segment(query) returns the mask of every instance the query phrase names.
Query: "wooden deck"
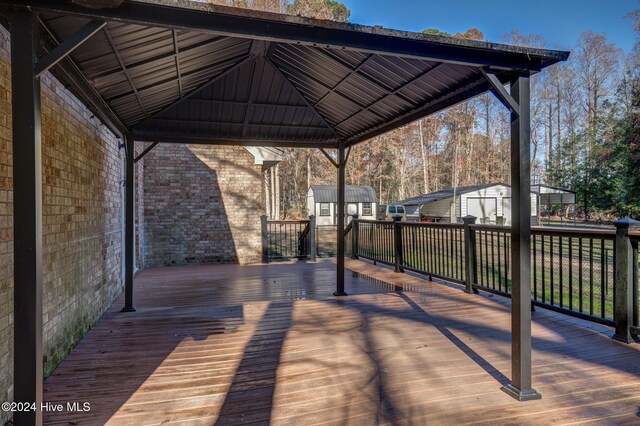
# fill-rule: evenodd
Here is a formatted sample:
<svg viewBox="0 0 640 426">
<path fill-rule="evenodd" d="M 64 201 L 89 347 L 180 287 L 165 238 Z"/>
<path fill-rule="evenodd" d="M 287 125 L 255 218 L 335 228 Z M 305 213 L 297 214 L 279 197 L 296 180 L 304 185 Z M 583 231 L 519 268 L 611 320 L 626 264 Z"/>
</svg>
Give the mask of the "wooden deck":
<svg viewBox="0 0 640 426">
<path fill-rule="evenodd" d="M 467 295 L 457 286 L 433 283 L 358 261 L 348 261 L 349 274 L 346 284 L 350 296 L 338 299 L 330 295 L 334 289 L 334 264 L 325 260 L 316 264 L 294 263 L 248 266 L 231 265 L 163 268 L 143 271 L 135 280 L 136 313 L 119 313 L 124 301 L 119 300 L 45 382 L 45 402 L 90 402 L 90 412 L 45 413 L 46 424 L 282 424 L 286 425 L 353 424 L 552 424 L 586 423 L 599 424 L 640 423 L 640 344 L 627 345 L 611 341 L 609 328 L 540 309 L 534 313 L 533 342 L 534 387 L 543 394 L 543 400 L 519 403 L 499 390 L 510 375 L 509 300 L 485 295 Z"/>
</svg>

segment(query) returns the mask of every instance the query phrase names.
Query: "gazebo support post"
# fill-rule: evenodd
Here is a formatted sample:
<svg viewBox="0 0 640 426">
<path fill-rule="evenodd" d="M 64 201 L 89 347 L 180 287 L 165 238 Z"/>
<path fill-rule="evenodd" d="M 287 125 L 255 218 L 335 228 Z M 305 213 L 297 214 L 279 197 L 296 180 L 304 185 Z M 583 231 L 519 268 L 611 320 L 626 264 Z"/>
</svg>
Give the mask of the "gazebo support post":
<svg viewBox="0 0 640 426">
<path fill-rule="evenodd" d="M 10 20 L 11 50 L 13 169 L 13 190 L 14 310 L 14 401 L 31 404 L 34 409 L 18 410 L 13 413 L 13 422 L 17 425 L 42 425 L 41 405 L 43 398 L 43 330 L 42 213 L 41 109 L 40 100 L 40 83 L 34 73 L 39 47 L 39 26 L 37 13 L 27 10 L 12 11 Z"/>
<path fill-rule="evenodd" d="M 512 81 L 510 95 L 518 106 L 518 111 L 511 111 L 511 156 L 512 212 L 511 250 L 512 262 L 512 314 L 511 318 L 512 334 L 512 382 L 502 388 L 509 395 L 520 401 L 540 399 L 541 395 L 532 387 L 531 356 L 531 285 L 530 242 L 531 238 L 530 163 L 530 82 L 528 73 L 518 73 Z"/>
<path fill-rule="evenodd" d="M 134 257 L 135 239 L 134 208 L 135 210 L 134 192 L 135 188 L 134 165 L 135 160 L 134 145 L 134 140 L 131 134 L 125 134 L 126 163 L 125 196 L 125 305 L 121 312 L 133 312 L 136 310 L 133 304 Z"/>
<path fill-rule="evenodd" d="M 345 249 L 344 245 L 345 213 L 345 167 L 346 163 L 345 150 L 345 142 L 341 141 L 338 148 L 337 170 L 338 172 L 337 199 L 337 269 L 336 290 L 333 296 L 346 296 L 345 287 Z"/>
</svg>

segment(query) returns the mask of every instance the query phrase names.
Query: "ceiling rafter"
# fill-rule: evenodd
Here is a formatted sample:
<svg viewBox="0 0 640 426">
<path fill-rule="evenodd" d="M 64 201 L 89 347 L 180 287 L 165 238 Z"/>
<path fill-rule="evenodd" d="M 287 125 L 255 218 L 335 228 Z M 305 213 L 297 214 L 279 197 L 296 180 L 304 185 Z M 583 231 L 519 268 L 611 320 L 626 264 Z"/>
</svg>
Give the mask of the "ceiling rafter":
<svg viewBox="0 0 640 426">
<path fill-rule="evenodd" d="M 131 127 L 134 128 L 146 123 L 150 120 L 178 105 L 194 94 L 213 84 L 226 76 L 254 58 L 250 55 L 243 58 L 225 70 L 194 89 L 182 97 L 156 112 L 144 120 Z"/>
<path fill-rule="evenodd" d="M 141 109 L 145 116 L 149 116 L 134 81 L 129 72 L 113 39 L 108 26 L 104 26 L 103 30 L 112 49 L 126 77 L 139 104 Z"/>
<path fill-rule="evenodd" d="M 320 86 L 325 90 L 329 92 L 332 92 L 332 87 L 320 81 L 306 72 L 296 68 L 296 72 L 300 74 L 311 81 Z M 342 94 L 339 92 L 335 91 L 334 94 L 342 98 L 362 109 L 367 107 L 363 104 Z M 381 120 L 387 118 L 376 112 L 371 112 L 377 115 Z M 283 74 L 288 81 L 290 81 L 283 72 L 279 69 Z M 309 104 L 315 109 L 316 109 L 311 103 Z M 337 124 L 335 127 L 337 128 Z"/>
<path fill-rule="evenodd" d="M 127 69 L 131 72 L 164 62 L 177 56 L 175 50 L 171 52 L 158 55 L 129 64 Z M 205 48 L 211 48 L 218 44 L 227 40 L 225 37 L 214 37 L 214 38 L 199 42 L 180 50 L 179 55 L 183 56 L 188 53 Z M 120 68 L 111 68 L 98 73 L 92 76 L 92 80 L 97 84 L 100 84 L 114 77 L 122 72 Z M 83 66 L 88 66 L 94 61 L 88 60 L 82 63 Z M 95 60 L 101 59 L 99 56 Z"/>
<path fill-rule="evenodd" d="M 365 111 L 374 112 L 370 110 L 377 104 L 392 96 L 395 96 L 399 92 L 403 90 L 407 87 L 413 84 L 417 81 L 426 76 L 445 64 L 440 63 L 427 70 L 416 76 L 399 87 L 388 93 L 376 100 L 371 103 L 363 109 L 355 113 L 336 124 L 336 128 L 340 126 L 354 117 Z M 411 101 L 411 104 L 415 105 L 415 102 Z"/>
<path fill-rule="evenodd" d="M 457 104 L 487 91 L 490 87 L 489 83 L 483 78 L 465 82 L 461 84 L 455 89 L 445 95 L 424 103 L 420 106 L 406 112 L 391 120 L 385 122 L 354 135 L 347 140 L 347 146 L 352 146 L 358 143 L 380 135 L 386 132 Z"/>
<path fill-rule="evenodd" d="M 334 149 L 338 148 L 338 143 L 334 141 L 320 140 L 299 140 L 263 139 L 241 139 L 233 138 L 213 137 L 204 135 L 198 136 L 185 136 L 180 134 L 164 133 L 161 135 L 149 135 L 139 131 L 134 131 L 133 136 L 137 142 L 155 142 L 166 143 L 189 144 L 217 145 L 230 146 L 243 146 L 304 148 L 330 148 Z"/>
<path fill-rule="evenodd" d="M 324 117 L 311 103 L 304 95 L 287 77 L 283 72 L 272 60 L 269 56 L 266 56 L 265 59 L 283 79 L 287 85 L 291 88 L 291 90 L 298 94 L 319 119 L 323 122 L 327 128 L 331 130 L 332 134 L 339 140 L 343 140 L 342 136 L 340 136 L 334 127 L 330 125 Z"/>
<path fill-rule="evenodd" d="M 177 81 L 177 78 L 171 77 L 159 82 L 147 85 L 148 86 L 141 87 L 136 90 L 140 93 L 144 93 L 150 90 L 155 89 L 163 85 Z M 209 70 L 214 67 L 210 64 L 205 66 L 200 67 L 187 73 L 181 73 L 182 78 L 188 77 L 202 72 L 203 71 Z M 222 63 L 217 63 L 213 66 L 222 66 L 223 68 L 227 66 L 232 66 L 237 61 L 249 57 L 245 55 L 241 55 Z M 123 98 L 125 98 L 135 94 L 134 90 L 124 93 L 120 94 L 107 98 L 106 97 L 107 102 L 113 102 Z"/>
<path fill-rule="evenodd" d="M 247 127 L 256 126 L 279 128 L 288 128 L 308 130 L 321 130 L 328 131 L 327 127 L 317 126 L 310 126 L 290 124 L 277 124 L 253 122 L 249 120 L 243 120 L 243 122 L 237 122 L 202 120 L 182 119 L 160 118 L 153 118 L 152 122 L 169 122 L 182 123 L 203 124 Z M 247 135 L 244 133 L 243 137 Z"/>
<path fill-rule="evenodd" d="M 355 73 L 357 73 L 362 67 L 366 65 L 369 60 L 375 55 L 371 54 L 364 59 L 356 68 L 346 74 L 331 90 L 324 95 L 317 101 L 313 103 L 314 107 L 319 104 L 328 96 L 338 90 L 340 85 Z"/>
<path fill-rule="evenodd" d="M 59 77 L 68 82 L 73 92 L 82 98 L 86 104 L 114 134 L 122 138 L 124 137 L 128 130 L 119 117 L 111 107 L 90 83 L 75 62 L 68 55 L 53 67 Z M 38 21 L 42 29 L 43 40 L 43 48 L 47 54 L 51 52 L 61 43 L 50 29 L 39 16 Z"/>
<path fill-rule="evenodd" d="M 322 49 L 318 49 L 319 53 L 332 60 L 337 64 L 344 70 L 350 73 L 351 75 L 356 74 L 366 80 L 370 83 L 376 86 L 387 94 L 394 90 L 393 88 L 364 73 L 361 72 L 361 66 L 359 66 L 355 69 L 341 59 L 335 55 L 329 52 Z M 413 101 L 403 96 L 400 96 L 410 103 L 414 103 Z M 372 55 L 364 61 L 366 62 L 375 55 Z"/>
<path fill-rule="evenodd" d="M 174 28 L 172 31 L 172 36 L 174 49 L 175 57 L 174 56 L 177 78 L 179 91 L 179 95 L 181 98 L 184 94 L 183 84 L 181 74 L 180 58 L 179 55 L 180 53 L 177 32 Z"/>
<path fill-rule="evenodd" d="M 246 102 L 241 101 L 237 101 L 214 99 L 210 99 L 189 98 L 184 100 L 184 102 L 198 102 L 210 104 L 234 105 L 241 106 L 246 106 Z M 281 104 L 275 103 L 253 102 L 253 107 L 278 108 L 287 108 L 308 110 L 308 105 Z"/>
</svg>

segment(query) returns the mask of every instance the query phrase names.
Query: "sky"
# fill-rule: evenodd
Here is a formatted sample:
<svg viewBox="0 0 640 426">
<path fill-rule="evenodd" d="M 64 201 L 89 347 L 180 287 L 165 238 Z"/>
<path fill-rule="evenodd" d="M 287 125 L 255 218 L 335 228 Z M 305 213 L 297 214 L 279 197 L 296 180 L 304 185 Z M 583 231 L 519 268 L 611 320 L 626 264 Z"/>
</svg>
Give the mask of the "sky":
<svg viewBox="0 0 640 426">
<path fill-rule="evenodd" d="M 366 25 L 379 25 L 388 28 L 420 32 L 427 28 L 435 28 L 450 33 L 463 32 L 472 27 L 477 27 L 489 41 L 499 42 L 502 35 L 516 28 L 526 34 L 538 33 L 548 41 L 550 48 L 567 49 L 574 45 L 580 34 L 587 30 L 606 33 L 609 40 L 627 52 L 631 51 L 636 36 L 632 28 L 631 20 L 624 17 L 631 11 L 640 8 L 640 0 L 443 0 L 342 0 L 351 11 L 351 22 Z"/>
</svg>

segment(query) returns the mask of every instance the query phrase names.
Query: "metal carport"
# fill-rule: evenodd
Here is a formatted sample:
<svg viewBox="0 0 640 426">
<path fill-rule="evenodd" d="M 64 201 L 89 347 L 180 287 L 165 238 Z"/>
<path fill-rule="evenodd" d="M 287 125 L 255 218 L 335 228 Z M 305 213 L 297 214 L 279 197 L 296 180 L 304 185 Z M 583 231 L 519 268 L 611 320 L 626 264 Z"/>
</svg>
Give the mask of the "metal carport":
<svg viewBox="0 0 640 426">
<path fill-rule="evenodd" d="M 14 247 L 15 287 L 14 376 L 16 401 L 42 402 L 42 205 L 40 147 L 40 74 L 49 70 L 66 83 L 111 130 L 125 141 L 127 156 L 125 248 L 126 311 L 133 311 L 134 141 L 337 149 L 339 217 L 336 295 L 344 295 L 344 209 L 345 163 L 351 146 L 490 90 L 511 110 L 511 167 L 513 191 L 513 215 L 512 384 L 504 389 L 518 400 L 540 397 L 531 387 L 530 240 L 529 206 L 530 146 L 529 75 L 568 57 L 568 53 L 433 36 L 182 1 L 114 1 L 82 0 L 83 4 L 113 4 L 114 8 L 87 8 L 66 0 L 0 0 L 11 32 L 14 180 Z M 15 413 L 15 424 L 41 423 L 40 411 Z"/>
</svg>

